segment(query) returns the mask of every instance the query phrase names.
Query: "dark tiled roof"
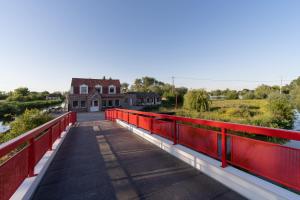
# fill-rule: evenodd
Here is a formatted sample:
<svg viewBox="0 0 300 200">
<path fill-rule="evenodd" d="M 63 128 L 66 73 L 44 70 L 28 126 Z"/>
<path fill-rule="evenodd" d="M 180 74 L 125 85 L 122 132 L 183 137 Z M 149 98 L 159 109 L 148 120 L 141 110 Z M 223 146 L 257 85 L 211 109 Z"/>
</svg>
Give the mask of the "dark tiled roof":
<svg viewBox="0 0 300 200">
<path fill-rule="evenodd" d="M 117 79 L 99 79 L 83 78 L 72 78 L 72 80 L 71 85 L 76 87 L 77 86 L 81 86 L 79 85 L 85 84 L 89 86 L 90 87 L 95 87 L 93 86 L 100 84 L 98 85 L 105 86 L 114 85 L 118 87 L 120 86 L 120 81 Z"/>
<path fill-rule="evenodd" d="M 126 94 L 133 94 L 137 96 L 137 98 L 154 97 L 160 97 L 160 95 L 156 93 L 152 92 L 129 92 Z"/>
</svg>

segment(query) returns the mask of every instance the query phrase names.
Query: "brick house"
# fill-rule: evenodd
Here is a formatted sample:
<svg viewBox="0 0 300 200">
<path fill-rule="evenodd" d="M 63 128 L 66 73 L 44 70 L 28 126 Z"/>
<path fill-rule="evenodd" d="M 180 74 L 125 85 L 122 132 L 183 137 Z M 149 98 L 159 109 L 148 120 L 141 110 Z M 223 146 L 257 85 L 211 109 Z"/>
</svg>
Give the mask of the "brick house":
<svg viewBox="0 0 300 200">
<path fill-rule="evenodd" d="M 123 102 L 124 95 L 120 93 L 121 84 L 119 80 L 115 79 L 100 79 L 72 78 L 71 84 L 71 88 L 67 99 L 68 101 L 68 109 L 73 111 L 82 112 L 93 112 L 102 110 L 106 108 L 117 107 L 122 106 Z"/>
</svg>

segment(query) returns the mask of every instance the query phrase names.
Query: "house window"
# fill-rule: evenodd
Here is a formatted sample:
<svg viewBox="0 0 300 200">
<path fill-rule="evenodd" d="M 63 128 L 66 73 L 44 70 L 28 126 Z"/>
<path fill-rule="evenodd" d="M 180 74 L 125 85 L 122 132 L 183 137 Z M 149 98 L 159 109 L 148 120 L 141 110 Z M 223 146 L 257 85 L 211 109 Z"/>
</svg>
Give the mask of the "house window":
<svg viewBox="0 0 300 200">
<path fill-rule="evenodd" d="M 73 108 L 77 108 L 78 106 L 78 101 L 73 101 L 72 105 L 73 103 L 72 107 L 73 105 Z"/>
<path fill-rule="evenodd" d="M 81 101 L 81 104 L 80 104 L 82 108 L 85 108 L 86 106 L 86 101 Z"/>
<path fill-rule="evenodd" d="M 88 94 L 88 86 L 86 85 L 80 85 L 80 94 Z"/>
<path fill-rule="evenodd" d="M 112 100 L 109 100 L 108 102 L 108 106 L 111 107 L 113 106 L 113 104 Z"/>
<path fill-rule="evenodd" d="M 109 86 L 109 94 L 115 94 L 116 92 L 116 87 L 114 85 L 110 85 L 112 86 Z"/>
<path fill-rule="evenodd" d="M 96 85 L 95 88 L 98 93 L 102 94 L 102 86 L 100 85 Z"/>
<path fill-rule="evenodd" d="M 118 100 L 119 99 L 115 100 L 115 106 L 119 106 L 120 105 L 120 101 Z"/>
<path fill-rule="evenodd" d="M 106 100 L 102 100 L 102 107 L 106 107 Z"/>
</svg>

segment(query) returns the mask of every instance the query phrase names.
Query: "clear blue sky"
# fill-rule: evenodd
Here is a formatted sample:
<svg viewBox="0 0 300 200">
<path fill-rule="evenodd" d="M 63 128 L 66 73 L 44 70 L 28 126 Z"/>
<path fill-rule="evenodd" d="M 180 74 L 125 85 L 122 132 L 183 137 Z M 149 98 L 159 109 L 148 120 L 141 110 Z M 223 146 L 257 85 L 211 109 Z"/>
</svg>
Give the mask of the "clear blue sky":
<svg viewBox="0 0 300 200">
<path fill-rule="evenodd" d="M 192 77 L 200 79 L 264 81 L 268 80 L 293 79 L 300 75 L 300 1 L 278 0 L 259 0 L 255 1 L 237 0 L 188 1 L 164 0 L 118 0 L 96 1 L 86 0 L 65 1 L 61 0 L 51 1 L 17 1 L 12 0 L 0 2 L 0 90 L 9 90 L 21 86 L 26 86 L 33 90 L 68 90 L 72 77 L 87 77 L 100 78 L 104 75 L 119 79 L 123 82 L 132 83 L 136 77 L 151 76 L 166 82 L 171 82 L 171 76 L 184 77 Z M 204 88 L 208 89 L 225 88 L 239 89 L 245 87 L 253 88 L 261 82 L 206 81 L 187 79 L 175 79 L 176 85 L 191 88 Z"/>
</svg>

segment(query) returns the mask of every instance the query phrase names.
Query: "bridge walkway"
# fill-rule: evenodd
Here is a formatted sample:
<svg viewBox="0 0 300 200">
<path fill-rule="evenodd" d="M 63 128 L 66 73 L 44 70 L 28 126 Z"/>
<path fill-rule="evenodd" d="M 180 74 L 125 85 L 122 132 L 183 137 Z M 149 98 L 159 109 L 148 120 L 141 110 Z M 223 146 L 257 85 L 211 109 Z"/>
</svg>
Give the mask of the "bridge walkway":
<svg viewBox="0 0 300 200">
<path fill-rule="evenodd" d="M 78 124 L 70 130 L 32 198 L 33 199 L 53 200 L 58 199 L 70 200 L 89 199 L 170 199 L 178 199 L 237 200 L 244 199 L 243 197 L 225 186 L 188 165 L 160 149 L 154 145 L 112 122 L 103 120 L 97 120 L 86 113 L 83 119 L 78 118 Z"/>
</svg>

